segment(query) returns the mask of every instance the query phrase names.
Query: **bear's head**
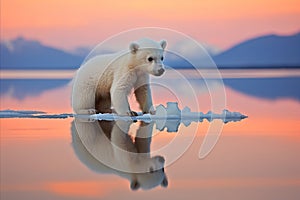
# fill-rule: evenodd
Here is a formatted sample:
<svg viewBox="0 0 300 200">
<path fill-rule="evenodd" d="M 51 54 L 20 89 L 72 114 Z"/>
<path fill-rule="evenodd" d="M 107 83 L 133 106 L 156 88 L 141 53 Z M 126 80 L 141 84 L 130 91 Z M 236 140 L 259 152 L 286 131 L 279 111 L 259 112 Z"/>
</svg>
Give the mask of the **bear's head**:
<svg viewBox="0 0 300 200">
<path fill-rule="evenodd" d="M 155 156 L 155 157 L 144 159 L 140 161 L 140 165 L 144 166 L 145 170 L 145 172 L 141 173 L 132 173 L 130 186 L 132 190 L 137 190 L 140 188 L 145 190 L 153 188 L 159 185 L 163 187 L 167 187 L 168 185 L 168 180 L 164 170 L 164 165 L 165 159 L 161 156 Z"/>
<path fill-rule="evenodd" d="M 157 42 L 150 39 L 144 38 L 134 42 L 132 42 L 129 47 L 132 57 L 131 64 L 132 62 L 132 67 L 139 72 L 153 74 L 151 75 L 157 76 L 161 76 L 164 72 L 165 71 L 163 62 L 164 58 L 164 51 L 166 47 L 167 44 L 165 40 L 158 42 Z"/>
</svg>

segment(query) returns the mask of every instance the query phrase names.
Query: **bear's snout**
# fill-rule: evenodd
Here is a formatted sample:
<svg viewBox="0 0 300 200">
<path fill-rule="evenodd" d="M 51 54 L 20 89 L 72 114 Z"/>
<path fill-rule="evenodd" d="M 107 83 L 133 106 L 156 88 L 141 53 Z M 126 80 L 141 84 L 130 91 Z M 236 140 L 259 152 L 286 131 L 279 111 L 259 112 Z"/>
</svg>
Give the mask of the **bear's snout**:
<svg viewBox="0 0 300 200">
<path fill-rule="evenodd" d="M 158 69 L 154 71 L 153 75 L 157 76 L 161 76 L 165 71 L 165 69 L 161 67 L 161 68 Z"/>
<path fill-rule="evenodd" d="M 161 67 L 158 71 L 159 76 L 163 74 L 165 70 L 162 68 Z"/>
</svg>

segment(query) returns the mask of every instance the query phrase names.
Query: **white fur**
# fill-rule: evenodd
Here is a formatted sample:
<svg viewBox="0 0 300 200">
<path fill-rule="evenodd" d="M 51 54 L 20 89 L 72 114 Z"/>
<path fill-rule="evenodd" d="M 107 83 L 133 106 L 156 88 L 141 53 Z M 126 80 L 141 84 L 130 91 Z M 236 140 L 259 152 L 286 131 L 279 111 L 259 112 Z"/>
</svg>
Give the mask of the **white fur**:
<svg viewBox="0 0 300 200">
<path fill-rule="evenodd" d="M 122 121 L 110 122 L 101 121 L 99 122 L 85 123 L 75 119 L 72 125 L 72 144 L 78 158 L 89 168 L 99 173 L 115 174 L 129 180 L 131 184 L 131 187 L 134 191 L 140 187 L 144 189 L 149 189 L 159 185 L 166 187 L 168 183 L 167 178 L 163 170 L 164 166 L 164 159 L 160 156 L 150 157 L 150 147 L 153 128 L 153 124 L 141 125 L 137 131 L 137 137 L 134 143 L 133 142 L 127 133 L 128 133 L 131 122 Z M 150 167 L 151 168 L 156 171 L 150 174 Z"/>
<path fill-rule="evenodd" d="M 152 99 L 149 84 L 149 74 L 159 76 L 163 74 L 164 70 L 164 66 L 161 59 L 166 45 L 165 41 L 158 42 L 148 39 L 142 39 L 129 45 L 129 50 L 120 52 L 114 54 L 102 55 L 94 57 L 86 63 L 78 70 L 74 80 L 72 98 L 72 106 L 75 113 L 80 114 L 90 114 L 97 111 L 103 113 L 108 112 L 112 112 L 111 107 L 113 106 L 117 114 L 122 115 L 132 115 L 127 96 L 134 88 L 136 97 L 142 111 L 146 113 L 152 112 Z M 150 62 L 149 59 L 150 57 L 154 60 Z"/>
</svg>

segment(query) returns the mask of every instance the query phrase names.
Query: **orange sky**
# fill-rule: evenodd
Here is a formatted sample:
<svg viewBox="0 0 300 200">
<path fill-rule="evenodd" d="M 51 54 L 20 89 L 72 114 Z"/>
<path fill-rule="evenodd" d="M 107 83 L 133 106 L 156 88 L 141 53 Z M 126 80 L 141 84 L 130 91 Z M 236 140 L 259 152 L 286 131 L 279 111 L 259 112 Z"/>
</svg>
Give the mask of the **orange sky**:
<svg viewBox="0 0 300 200">
<path fill-rule="evenodd" d="M 45 0 L 41 1 L 31 0 L 1 0 L 1 39 L 10 39 L 21 35 L 28 38 L 41 40 L 46 44 L 69 49 L 77 46 L 86 45 L 95 45 L 106 38 L 121 31 L 138 27 L 150 26 L 170 28 L 183 32 L 197 39 L 222 48 L 227 48 L 243 40 L 260 35 L 272 33 L 285 34 L 291 34 L 300 31 L 299 20 L 300 22 L 300 0 L 294 0 L 219 0 L 205 1 L 187 0 L 183 1 L 177 0 L 167 0 L 163 1 L 159 0 L 144 1 L 136 0 L 120 1 L 112 0 L 107 1 L 95 0 L 86 1 L 84 0 Z"/>
</svg>

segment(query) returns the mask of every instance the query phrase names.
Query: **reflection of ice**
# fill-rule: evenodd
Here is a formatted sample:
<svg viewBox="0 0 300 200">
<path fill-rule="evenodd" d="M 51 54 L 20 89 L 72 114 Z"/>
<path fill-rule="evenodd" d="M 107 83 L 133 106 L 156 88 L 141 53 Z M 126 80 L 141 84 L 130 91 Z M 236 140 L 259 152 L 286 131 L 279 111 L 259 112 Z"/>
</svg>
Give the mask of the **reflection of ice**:
<svg viewBox="0 0 300 200">
<path fill-rule="evenodd" d="M 178 107 L 178 103 L 174 102 L 168 102 L 166 107 L 162 105 L 156 106 L 156 115 L 145 114 L 139 113 L 139 116 L 120 116 L 116 114 L 112 113 L 102 113 L 91 115 L 83 115 L 65 114 L 67 113 L 59 114 L 48 114 L 44 112 L 38 111 L 22 111 L 6 110 L 0 111 L 0 118 L 47 118 L 60 119 L 72 117 L 89 119 L 94 120 L 98 120 L 113 121 L 117 120 L 134 121 L 141 121 L 149 123 L 150 122 L 155 122 L 157 130 L 163 130 L 166 128 L 168 132 L 177 132 L 178 128 L 181 123 L 188 127 L 192 122 L 201 122 L 205 119 L 210 122 L 216 119 L 222 120 L 225 123 L 232 122 L 236 122 L 248 117 L 238 112 L 231 112 L 227 110 L 223 110 L 223 112 L 219 114 L 214 113 L 210 111 L 205 114 L 201 112 L 191 112 L 190 108 L 186 107 L 181 110 Z"/>
<path fill-rule="evenodd" d="M 178 103 L 174 102 L 168 102 L 166 107 L 162 105 L 157 106 L 155 115 L 146 114 L 137 116 L 119 116 L 115 114 L 99 114 L 91 115 L 90 118 L 97 120 L 106 120 L 110 121 L 115 120 L 137 120 L 141 121 L 148 122 L 154 121 L 158 130 L 164 130 L 166 127 L 168 132 L 177 132 L 179 126 L 182 122 L 185 126 L 189 126 L 193 122 L 201 122 L 205 119 L 210 122 L 216 119 L 222 120 L 224 123 L 233 122 L 239 121 L 248 117 L 238 112 L 231 112 L 227 110 L 223 110 L 222 114 L 217 114 L 210 111 L 205 114 L 201 112 L 191 112 L 190 108 L 186 107 L 181 111 L 178 107 Z"/>
</svg>

